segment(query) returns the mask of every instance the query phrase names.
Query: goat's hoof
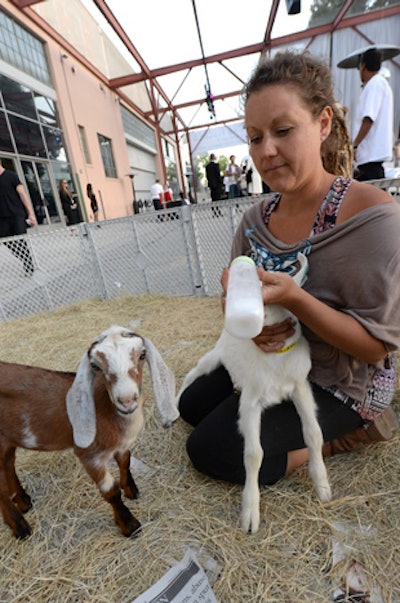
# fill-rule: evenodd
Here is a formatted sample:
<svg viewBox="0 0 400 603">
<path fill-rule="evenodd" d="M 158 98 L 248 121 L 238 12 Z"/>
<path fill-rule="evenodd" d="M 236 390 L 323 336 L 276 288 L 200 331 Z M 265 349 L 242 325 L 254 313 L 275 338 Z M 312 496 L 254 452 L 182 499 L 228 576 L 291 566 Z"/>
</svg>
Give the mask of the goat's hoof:
<svg viewBox="0 0 400 603">
<path fill-rule="evenodd" d="M 19 523 L 13 530 L 13 533 L 16 539 L 20 540 L 24 540 L 32 534 L 32 531 L 28 523 L 24 520 L 24 521 Z"/>
<path fill-rule="evenodd" d="M 124 495 L 129 499 L 137 499 L 139 496 L 139 489 L 135 486 L 133 487 L 129 486 L 124 489 Z"/>
<path fill-rule="evenodd" d="M 259 517 L 253 517 L 249 514 L 242 514 L 241 520 L 241 524 L 242 528 L 246 533 L 250 533 L 253 534 L 257 532 L 259 528 Z"/>
<path fill-rule="evenodd" d="M 322 503 L 325 503 L 331 501 L 332 497 L 331 489 L 329 485 L 327 486 L 320 486 L 317 491 L 319 498 Z"/>
<path fill-rule="evenodd" d="M 30 497 L 27 493 L 23 492 L 25 493 L 15 494 L 15 495 L 12 499 L 13 504 L 14 504 L 21 513 L 25 513 L 29 511 L 32 507 L 32 502 Z"/>
<path fill-rule="evenodd" d="M 132 516 L 131 520 L 123 526 L 120 527 L 122 534 L 126 537 L 137 537 L 139 533 L 141 530 L 141 525 L 139 521 L 133 516 Z"/>
</svg>

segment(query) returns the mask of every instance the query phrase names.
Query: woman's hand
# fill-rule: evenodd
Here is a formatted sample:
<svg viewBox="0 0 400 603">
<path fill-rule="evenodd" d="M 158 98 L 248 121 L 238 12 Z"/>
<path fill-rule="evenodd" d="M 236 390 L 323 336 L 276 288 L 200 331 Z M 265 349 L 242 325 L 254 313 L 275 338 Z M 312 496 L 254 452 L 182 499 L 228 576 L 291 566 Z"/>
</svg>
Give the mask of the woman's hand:
<svg viewBox="0 0 400 603">
<path fill-rule="evenodd" d="M 296 322 L 290 316 L 282 322 L 267 326 L 264 326 L 260 334 L 256 336 L 253 340 L 263 351 L 268 353 L 272 352 L 276 352 L 283 348 L 287 339 L 294 335 Z"/>
<path fill-rule="evenodd" d="M 280 272 L 274 272 L 266 271 L 262 268 L 258 268 L 257 271 L 262 284 L 262 292 L 264 304 L 278 304 L 285 307 L 294 300 L 301 289 L 290 275 Z"/>
</svg>

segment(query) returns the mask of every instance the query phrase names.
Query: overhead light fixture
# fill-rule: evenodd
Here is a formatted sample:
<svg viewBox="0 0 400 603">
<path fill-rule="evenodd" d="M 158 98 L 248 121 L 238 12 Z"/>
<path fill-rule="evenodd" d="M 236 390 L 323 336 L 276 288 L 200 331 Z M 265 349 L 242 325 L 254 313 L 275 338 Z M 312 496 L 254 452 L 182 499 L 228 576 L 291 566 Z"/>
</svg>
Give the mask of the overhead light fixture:
<svg viewBox="0 0 400 603">
<path fill-rule="evenodd" d="M 286 0 L 286 5 L 287 11 L 289 15 L 299 14 L 301 11 L 301 0 Z"/>
<path fill-rule="evenodd" d="M 205 84 L 206 97 L 206 101 L 210 114 L 210 118 L 212 119 L 216 117 L 216 114 L 214 104 L 214 96 L 211 91 L 209 84 Z"/>
</svg>

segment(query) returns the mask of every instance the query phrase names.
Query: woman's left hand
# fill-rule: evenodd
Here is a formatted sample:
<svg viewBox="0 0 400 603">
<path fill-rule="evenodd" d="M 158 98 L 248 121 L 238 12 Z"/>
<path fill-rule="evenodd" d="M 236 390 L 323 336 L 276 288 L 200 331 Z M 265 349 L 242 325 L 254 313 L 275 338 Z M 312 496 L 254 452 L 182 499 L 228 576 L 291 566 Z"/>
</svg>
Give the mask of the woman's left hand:
<svg viewBox="0 0 400 603">
<path fill-rule="evenodd" d="M 285 341 L 294 335 L 296 322 L 290 316 L 282 322 L 267 326 L 264 326 L 260 334 L 256 336 L 253 340 L 263 351 L 268 353 L 273 352 L 277 352 L 285 346 Z"/>
</svg>

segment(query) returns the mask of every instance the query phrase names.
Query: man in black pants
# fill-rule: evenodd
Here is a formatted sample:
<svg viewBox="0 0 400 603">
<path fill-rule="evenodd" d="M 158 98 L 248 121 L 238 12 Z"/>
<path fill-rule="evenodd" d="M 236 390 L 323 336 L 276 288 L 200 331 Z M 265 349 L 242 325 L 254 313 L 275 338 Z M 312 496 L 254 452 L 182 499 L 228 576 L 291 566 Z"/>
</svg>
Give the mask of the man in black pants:
<svg viewBox="0 0 400 603">
<path fill-rule="evenodd" d="M 209 163 L 207 164 L 205 168 L 208 186 L 210 188 L 211 202 L 217 201 L 221 199 L 221 178 L 220 167 L 216 160 L 215 154 L 211 154 Z M 222 215 L 219 209 L 217 210 L 213 208 L 214 215 Z"/>
<path fill-rule="evenodd" d="M 37 225 L 37 221 L 32 206 L 16 173 L 3 167 L 1 159 L 0 160 L 0 237 L 5 237 L 26 234 L 27 230 L 27 219 L 32 226 Z M 23 262 L 24 267 L 26 274 L 31 275 L 34 270 L 32 258 L 25 240 L 20 240 L 5 243 L 15 256 Z"/>
</svg>

